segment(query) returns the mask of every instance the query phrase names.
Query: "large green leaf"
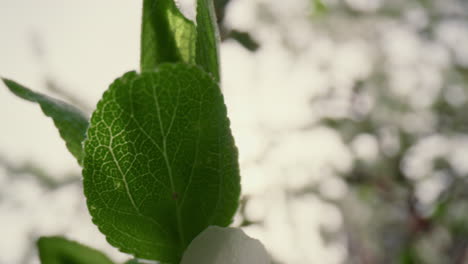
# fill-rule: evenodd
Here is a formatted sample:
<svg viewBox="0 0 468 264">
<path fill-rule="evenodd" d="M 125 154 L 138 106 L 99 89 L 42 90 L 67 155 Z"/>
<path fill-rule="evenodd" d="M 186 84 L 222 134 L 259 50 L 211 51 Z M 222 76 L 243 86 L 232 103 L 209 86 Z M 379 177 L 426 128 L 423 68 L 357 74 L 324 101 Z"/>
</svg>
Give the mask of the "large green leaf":
<svg viewBox="0 0 468 264">
<path fill-rule="evenodd" d="M 102 253 L 98 251 L 88 247 L 61 237 L 41 237 L 37 243 L 40 259 L 42 264 L 113 264 L 113 262 L 106 256 Z"/>
<path fill-rule="evenodd" d="M 197 14 L 196 18 L 197 24 L 197 32 L 196 55 L 196 63 L 202 67 L 206 71 L 212 74 L 213 78 L 218 82 L 220 81 L 219 56 L 218 48 L 219 36 L 214 5 L 212 0 L 197 0 Z"/>
<path fill-rule="evenodd" d="M 237 207 L 240 191 L 240 182 L 236 148 L 230 129 L 225 106 L 220 89 L 210 76 L 198 67 L 186 64 L 162 64 L 156 71 L 139 74 L 131 71 L 115 81 L 104 95 L 92 117 L 87 139 L 85 143 L 84 176 L 84 189 L 89 209 L 95 223 L 111 244 L 136 257 L 174 263 L 178 263 L 183 252 L 192 239 L 209 225 L 229 226 Z"/>
<path fill-rule="evenodd" d="M 58 130 L 68 149 L 78 161 L 80 165 L 83 157 L 82 143 L 85 137 L 86 130 L 88 126 L 88 119 L 79 109 L 67 103 L 33 91 L 9 79 L 2 79 L 5 84 L 10 90 L 12 92 L 19 97 L 29 101 L 38 103 L 45 115 L 53 119 L 54 123 Z"/>
<path fill-rule="evenodd" d="M 173 0 L 144 0 L 143 7 L 141 45 L 141 58 L 140 56 L 141 71 L 151 71 L 155 69 L 158 64 L 166 62 L 176 62 L 195 63 L 195 50 L 196 32 L 195 25 L 183 15 L 175 4 Z"/>
</svg>

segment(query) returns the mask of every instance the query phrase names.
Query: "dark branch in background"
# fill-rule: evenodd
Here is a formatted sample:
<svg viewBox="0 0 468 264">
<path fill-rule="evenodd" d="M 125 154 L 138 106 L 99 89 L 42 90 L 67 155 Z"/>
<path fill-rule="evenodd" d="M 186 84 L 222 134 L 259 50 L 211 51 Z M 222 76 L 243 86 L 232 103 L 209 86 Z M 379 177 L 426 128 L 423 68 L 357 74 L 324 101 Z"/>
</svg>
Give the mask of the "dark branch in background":
<svg viewBox="0 0 468 264">
<path fill-rule="evenodd" d="M 249 220 L 247 215 L 246 212 L 246 207 L 249 201 L 250 201 L 250 197 L 246 195 L 242 197 L 241 198 L 238 211 L 242 219 L 242 221 L 239 226 L 240 227 L 244 227 L 254 225 L 263 225 L 263 222 L 261 221 L 253 221 Z"/>
<path fill-rule="evenodd" d="M 52 190 L 71 183 L 79 182 L 81 178 L 79 174 L 69 173 L 65 175 L 62 179 L 57 179 L 49 174 L 42 168 L 38 165 L 30 161 L 27 161 L 23 163 L 18 165 L 6 159 L 4 156 L 0 155 L 0 166 L 6 170 L 6 175 L 11 178 L 16 177 L 23 177 L 28 176 L 32 176 L 43 186 L 47 188 Z"/>
<path fill-rule="evenodd" d="M 234 40 L 250 51 L 254 52 L 260 47 L 259 43 L 253 38 L 249 32 L 245 32 L 234 29 L 227 28 L 224 22 L 225 17 L 226 9 L 231 0 L 215 0 L 215 7 L 220 33 L 221 40 L 224 41 L 230 39 Z"/>
<path fill-rule="evenodd" d="M 224 22 L 226 8 L 229 3 L 232 0 L 216 0 L 214 1 L 215 7 L 215 9 L 217 17 L 218 23 L 221 24 Z"/>
<path fill-rule="evenodd" d="M 260 44 L 254 40 L 250 34 L 246 32 L 240 31 L 234 29 L 229 31 L 225 37 L 225 39 L 231 39 L 235 40 L 241 44 L 243 46 L 250 51 L 257 51 L 260 46 Z"/>
<path fill-rule="evenodd" d="M 91 111 L 92 113 L 92 108 L 84 103 L 84 102 L 78 99 L 66 89 L 64 89 L 50 74 L 45 76 L 44 75 L 46 89 L 51 92 L 61 97 L 66 101 L 83 111 L 85 113 L 90 115 Z"/>
<path fill-rule="evenodd" d="M 91 113 L 93 108 L 80 100 L 61 85 L 59 83 L 53 75 L 48 69 L 50 68 L 47 58 L 47 49 L 44 44 L 41 34 L 36 31 L 32 31 L 30 34 L 30 45 L 32 53 L 35 58 L 41 67 L 41 69 L 44 73 L 42 78 L 45 86 L 47 90 L 59 96 L 66 101 L 71 104 L 83 111 L 84 113 L 89 114 Z"/>
</svg>

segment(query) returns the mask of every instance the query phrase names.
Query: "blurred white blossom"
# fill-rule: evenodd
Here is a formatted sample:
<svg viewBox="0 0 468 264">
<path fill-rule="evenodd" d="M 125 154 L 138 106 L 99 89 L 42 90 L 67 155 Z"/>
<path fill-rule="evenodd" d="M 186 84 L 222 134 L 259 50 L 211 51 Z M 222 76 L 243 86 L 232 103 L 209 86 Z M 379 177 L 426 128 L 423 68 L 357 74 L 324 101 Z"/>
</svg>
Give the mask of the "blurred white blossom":
<svg viewBox="0 0 468 264">
<path fill-rule="evenodd" d="M 181 264 L 260 264 L 271 264 L 270 257 L 265 248 L 260 241 L 247 236 L 240 228 L 223 228 L 215 226 L 210 226 L 193 240 L 184 254 Z"/>
</svg>

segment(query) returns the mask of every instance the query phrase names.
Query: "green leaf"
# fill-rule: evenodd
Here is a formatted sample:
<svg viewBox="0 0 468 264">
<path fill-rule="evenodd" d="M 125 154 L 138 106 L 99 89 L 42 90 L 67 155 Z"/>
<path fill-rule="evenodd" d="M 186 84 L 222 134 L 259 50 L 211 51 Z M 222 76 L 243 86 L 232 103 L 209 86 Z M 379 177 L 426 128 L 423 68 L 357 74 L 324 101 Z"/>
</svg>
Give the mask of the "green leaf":
<svg viewBox="0 0 468 264">
<path fill-rule="evenodd" d="M 58 130 L 68 149 L 78 161 L 81 164 L 83 156 L 82 143 L 84 141 L 86 130 L 88 126 L 88 119 L 79 109 L 67 103 L 33 91 L 9 79 L 2 79 L 5 84 L 10 90 L 12 92 L 19 97 L 29 101 L 38 103 L 45 115 L 53 119 L 54 123 Z"/>
<path fill-rule="evenodd" d="M 321 1 L 323 0 L 313 0 L 314 15 L 315 14 L 322 14 L 326 12 L 327 12 L 327 6 Z"/>
<path fill-rule="evenodd" d="M 40 259 L 42 264 L 114 264 L 109 258 L 99 251 L 61 237 L 41 237 L 37 243 Z"/>
<path fill-rule="evenodd" d="M 105 235 L 110 243 L 124 252 L 133 254 L 137 258 L 158 260 L 164 262 L 178 263 L 185 249 L 194 237 L 210 225 L 226 226 L 230 224 L 238 205 L 240 190 L 240 181 L 236 149 L 229 125 L 226 109 L 220 89 L 208 74 L 195 65 L 181 64 L 162 64 L 156 71 L 139 74 L 131 71 L 115 81 L 104 95 L 92 117 L 87 139 L 85 143 L 84 176 L 84 189 L 89 209 L 94 222 Z"/>
<path fill-rule="evenodd" d="M 145 261 L 147 262 L 142 262 L 137 259 L 131 259 L 127 261 L 123 264 L 146 264 L 150 263 L 159 264 L 171 264 L 169 263 L 156 262 L 150 261 L 152 262 Z"/>
<path fill-rule="evenodd" d="M 400 256 L 399 257 L 399 261 L 397 261 L 401 264 L 412 264 L 423 263 L 420 256 L 419 255 L 416 248 L 415 247 L 411 245 L 407 245 L 402 251 Z"/>
<path fill-rule="evenodd" d="M 127 261 L 126 260 L 125 264 L 142 264 L 136 259 L 131 259 Z"/>
<path fill-rule="evenodd" d="M 141 52 L 140 63 L 141 71 L 153 71 L 158 64 L 166 62 L 176 62 L 195 63 L 195 50 L 196 32 L 195 25 L 183 15 L 175 4 L 173 0 L 144 0 L 143 7 L 141 45 Z"/>
<path fill-rule="evenodd" d="M 197 0 L 197 17 L 196 15 L 197 26 L 196 59 L 196 63 L 202 67 L 206 71 L 212 74 L 213 78 L 218 82 L 220 81 L 220 75 L 218 47 L 219 35 L 214 5 L 212 0 Z"/>
</svg>

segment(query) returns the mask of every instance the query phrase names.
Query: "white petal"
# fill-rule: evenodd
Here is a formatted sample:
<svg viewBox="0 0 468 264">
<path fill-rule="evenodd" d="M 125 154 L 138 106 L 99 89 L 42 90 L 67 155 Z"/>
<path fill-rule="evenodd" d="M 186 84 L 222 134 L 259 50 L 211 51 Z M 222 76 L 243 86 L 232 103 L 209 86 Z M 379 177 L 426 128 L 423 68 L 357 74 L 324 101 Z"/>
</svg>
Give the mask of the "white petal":
<svg viewBox="0 0 468 264">
<path fill-rule="evenodd" d="M 188 247 L 184 254 L 181 264 L 267 264 L 271 263 L 270 257 L 263 245 L 260 241 L 249 237 L 239 228 L 223 228 L 215 226 L 210 226 L 195 238 Z"/>
</svg>

